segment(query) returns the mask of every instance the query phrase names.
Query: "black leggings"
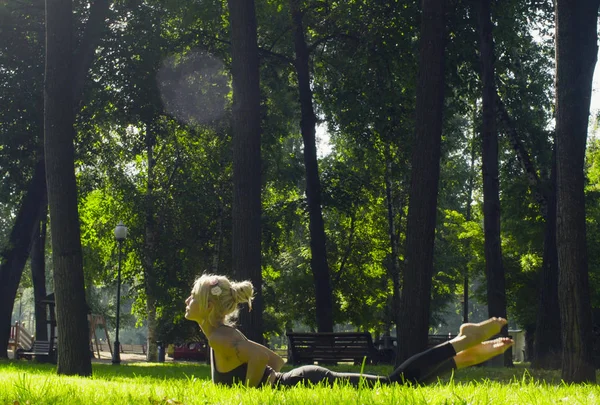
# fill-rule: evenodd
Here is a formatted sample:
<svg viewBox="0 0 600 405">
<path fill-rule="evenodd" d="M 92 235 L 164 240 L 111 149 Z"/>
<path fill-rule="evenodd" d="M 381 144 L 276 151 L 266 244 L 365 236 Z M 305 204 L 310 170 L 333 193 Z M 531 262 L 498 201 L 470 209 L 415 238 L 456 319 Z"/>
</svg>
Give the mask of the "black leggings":
<svg viewBox="0 0 600 405">
<path fill-rule="evenodd" d="M 311 385 L 322 383 L 328 386 L 332 386 L 337 382 L 343 384 L 349 384 L 356 387 L 371 387 L 381 384 L 403 383 L 422 384 L 429 382 L 457 367 L 453 359 L 456 353 L 452 345 L 447 342 L 413 356 L 400 365 L 390 376 L 383 376 L 355 373 L 345 373 L 335 372 L 323 367 L 311 365 L 299 367 L 285 373 L 276 373 L 276 385 L 282 386 Z"/>
</svg>

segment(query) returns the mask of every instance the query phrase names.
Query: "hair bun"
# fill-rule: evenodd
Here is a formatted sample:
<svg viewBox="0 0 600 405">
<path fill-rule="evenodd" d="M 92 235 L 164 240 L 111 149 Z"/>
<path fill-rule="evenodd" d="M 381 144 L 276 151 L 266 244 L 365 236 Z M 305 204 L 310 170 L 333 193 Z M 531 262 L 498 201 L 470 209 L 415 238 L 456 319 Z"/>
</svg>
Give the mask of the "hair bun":
<svg viewBox="0 0 600 405">
<path fill-rule="evenodd" d="M 247 303 L 250 309 L 252 308 L 252 303 L 254 290 L 251 281 L 243 281 L 241 282 L 236 282 L 232 283 L 230 289 L 233 300 L 237 303 Z"/>
</svg>

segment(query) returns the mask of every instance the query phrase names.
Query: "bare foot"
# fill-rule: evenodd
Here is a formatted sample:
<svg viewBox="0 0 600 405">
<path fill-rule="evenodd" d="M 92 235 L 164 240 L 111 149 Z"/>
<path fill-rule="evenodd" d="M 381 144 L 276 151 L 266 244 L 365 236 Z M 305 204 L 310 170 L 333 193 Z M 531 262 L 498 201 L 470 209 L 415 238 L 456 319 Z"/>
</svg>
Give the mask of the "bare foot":
<svg viewBox="0 0 600 405">
<path fill-rule="evenodd" d="M 456 353 L 474 346 L 486 340 L 499 333 L 503 327 L 507 323 L 506 319 L 494 317 L 479 323 L 466 323 L 461 325 L 459 335 L 451 341 Z"/>
<path fill-rule="evenodd" d="M 475 365 L 486 361 L 505 352 L 510 347 L 515 343 L 511 338 L 502 337 L 492 340 L 483 342 L 463 351 L 459 352 L 454 358 L 458 370 L 459 369 Z"/>
</svg>

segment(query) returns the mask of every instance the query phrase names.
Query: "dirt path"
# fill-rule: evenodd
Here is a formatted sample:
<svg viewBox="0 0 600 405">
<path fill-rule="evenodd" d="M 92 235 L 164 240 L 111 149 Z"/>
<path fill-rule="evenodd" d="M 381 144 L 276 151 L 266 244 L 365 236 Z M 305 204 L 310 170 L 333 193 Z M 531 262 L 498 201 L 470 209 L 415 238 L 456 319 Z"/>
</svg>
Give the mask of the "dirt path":
<svg viewBox="0 0 600 405">
<path fill-rule="evenodd" d="M 142 353 L 121 353 L 120 356 L 121 363 L 125 363 L 146 362 L 146 355 Z M 112 354 L 108 351 L 100 351 L 100 356 L 98 356 L 98 352 L 94 352 L 94 358 L 92 358 L 92 362 L 97 363 L 112 363 Z M 9 359 L 14 359 L 14 354 L 12 350 L 8 350 L 8 355 Z M 166 355 L 165 360 L 167 362 L 171 362 L 174 360 Z"/>
</svg>

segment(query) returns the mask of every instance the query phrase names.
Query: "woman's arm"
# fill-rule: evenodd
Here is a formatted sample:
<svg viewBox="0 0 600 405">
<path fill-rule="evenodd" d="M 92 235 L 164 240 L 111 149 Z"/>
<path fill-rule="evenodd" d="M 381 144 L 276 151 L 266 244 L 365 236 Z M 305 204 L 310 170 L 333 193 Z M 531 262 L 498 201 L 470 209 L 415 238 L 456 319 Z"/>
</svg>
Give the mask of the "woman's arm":
<svg viewBox="0 0 600 405">
<path fill-rule="evenodd" d="M 276 371 L 279 372 L 285 363 L 285 361 L 281 357 L 271 350 L 265 347 L 267 351 L 269 356 L 268 365 Z"/>
<path fill-rule="evenodd" d="M 285 363 L 285 361 L 277 354 L 266 346 L 260 344 L 250 340 L 245 337 L 242 333 L 238 331 L 242 337 L 257 346 L 254 346 L 261 349 L 268 355 L 268 361 L 267 365 L 271 367 L 275 371 L 279 372 Z"/>
<path fill-rule="evenodd" d="M 266 368 L 268 360 L 268 356 L 264 353 L 259 352 L 255 352 L 249 357 L 247 365 L 246 385 L 250 387 L 258 387 L 265 373 Z"/>
<path fill-rule="evenodd" d="M 250 387 L 257 387 L 261 381 L 265 372 L 266 367 L 269 363 L 270 359 L 269 353 L 265 349 L 265 347 L 249 340 L 241 340 L 233 343 L 238 359 L 243 363 L 247 363 L 246 385 Z"/>
</svg>

